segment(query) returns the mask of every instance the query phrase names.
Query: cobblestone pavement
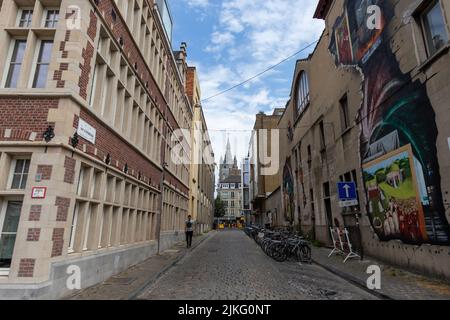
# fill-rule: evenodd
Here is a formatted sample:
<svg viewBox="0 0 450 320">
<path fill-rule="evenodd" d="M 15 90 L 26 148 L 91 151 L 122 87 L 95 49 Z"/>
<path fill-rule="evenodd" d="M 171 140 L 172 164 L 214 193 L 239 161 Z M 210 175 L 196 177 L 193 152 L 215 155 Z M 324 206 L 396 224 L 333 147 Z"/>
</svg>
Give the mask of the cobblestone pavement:
<svg viewBox="0 0 450 320">
<path fill-rule="evenodd" d="M 320 300 L 377 299 L 374 296 L 316 265 L 301 265 L 293 262 L 279 263 L 266 256 L 253 240 L 247 237 L 242 231 L 232 230 L 217 233 L 183 258 L 163 276 L 139 295 L 137 299 L 164 300 L 267 300 Z"/>
<path fill-rule="evenodd" d="M 182 242 L 163 252 L 159 255 L 154 256 L 140 264 L 132 267 L 100 284 L 75 292 L 64 299 L 68 300 L 126 300 L 131 299 L 150 283 L 154 281 L 187 253 L 186 244 Z M 215 232 L 211 232 L 210 234 L 194 237 L 192 245 L 193 249 L 202 242 L 212 236 Z"/>
<path fill-rule="evenodd" d="M 450 299 L 450 285 L 436 280 L 410 273 L 400 269 L 389 266 L 370 258 L 366 258 L 363 262 L 358 259 L 354 259 L 347 261 L 344 265 L 342 256 L 336 256 L 328 257 L 332 249 L 318 248 L 314 248 L 313 253 L 313 260 L 333 273 L 339 274 L 360 284 L 365 286 L 368 276 L 366 272 L 368 267 L 372 265 L 378 265 L 382 272 L 380 293 L 392 299 L 403 300 L 446 300 Z"/>
</svg>

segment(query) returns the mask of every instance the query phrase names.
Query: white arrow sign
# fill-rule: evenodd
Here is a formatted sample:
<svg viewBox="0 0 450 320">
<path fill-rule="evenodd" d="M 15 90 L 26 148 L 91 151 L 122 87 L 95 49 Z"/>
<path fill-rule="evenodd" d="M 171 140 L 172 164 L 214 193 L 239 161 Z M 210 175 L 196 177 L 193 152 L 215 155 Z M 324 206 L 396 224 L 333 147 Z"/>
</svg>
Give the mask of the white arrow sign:
<svg viewBox="0 0 450 320">
<path fill-rule="evenodd" d="M 350 192 L 349 192 L 351 188 L 351 186 L 347 185 L 346 185 L 342 188 L 345 190 L 346 194 L 346 198 L 350 198 Z"/>
</svg>

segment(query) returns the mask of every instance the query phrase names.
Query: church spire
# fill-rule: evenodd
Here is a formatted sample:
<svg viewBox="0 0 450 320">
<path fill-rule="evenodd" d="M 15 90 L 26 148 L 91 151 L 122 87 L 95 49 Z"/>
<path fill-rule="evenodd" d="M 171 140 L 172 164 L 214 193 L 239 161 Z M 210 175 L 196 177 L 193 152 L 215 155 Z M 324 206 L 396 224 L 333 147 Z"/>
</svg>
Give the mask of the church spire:
<svg viewBox="0 0 450 320">
<path fill-rule="evenodd" d="M 226 153 L 224 161 L 225 164 L 232 164 L 233 158 L 232 159 L 231 147 L 230 142 L 228 137 L 228 139 L 226 149 Z"/>
</svg>

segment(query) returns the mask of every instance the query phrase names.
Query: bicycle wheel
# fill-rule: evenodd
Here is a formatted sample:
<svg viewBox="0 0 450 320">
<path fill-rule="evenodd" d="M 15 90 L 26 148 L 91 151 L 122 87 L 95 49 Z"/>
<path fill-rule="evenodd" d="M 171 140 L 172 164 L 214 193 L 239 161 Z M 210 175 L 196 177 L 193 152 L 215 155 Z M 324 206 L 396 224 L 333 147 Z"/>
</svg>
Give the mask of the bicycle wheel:
<svg viewBox="0 0 450 320">
<path fill-rule="evenodd" d="M 301 252 L 301 262 L 307 263 L 309 264 L 312 262 L 311 249 L 309 245 L 305 243 L 300 246 Z"/>
<path fill-rule="evenodd" d="M 288 257 L 285 246 L 282 244 L 278 244 L 280 245 L 275 245 L 273 246 L 272 255 L 271 257 L 276 261 L 278 262 L 282 262 L 286 261 Z"/>
</svg>

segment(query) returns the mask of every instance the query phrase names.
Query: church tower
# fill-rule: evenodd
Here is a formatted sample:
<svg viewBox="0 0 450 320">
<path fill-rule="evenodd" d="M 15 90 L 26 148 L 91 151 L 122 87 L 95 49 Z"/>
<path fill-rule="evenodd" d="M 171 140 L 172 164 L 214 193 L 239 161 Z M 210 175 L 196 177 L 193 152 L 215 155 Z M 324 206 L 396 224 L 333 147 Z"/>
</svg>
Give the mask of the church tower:
<svg viewBox="0 0 450 320">
<path fill-rule="evenodd" d="M 219 177 L 219 181 L 222 181 L 228 178 L 232 172 L 233 168 L 236 167 L 237 169 L 237 161 L 235 156 L 233 162 L 233 158 L 231 150 L 231 145 L 229 140 L 229 138 L 227 142 L 225 158 L 221 158 L 220 163 Z"/>
</svg>

